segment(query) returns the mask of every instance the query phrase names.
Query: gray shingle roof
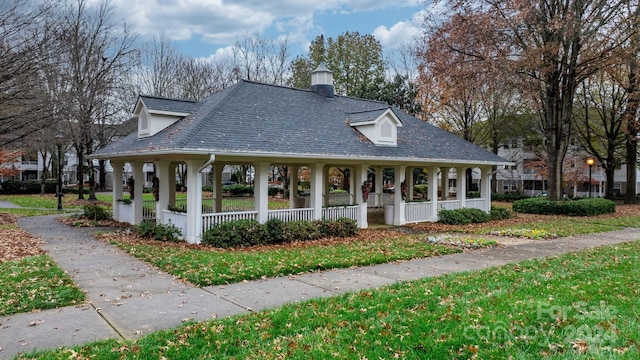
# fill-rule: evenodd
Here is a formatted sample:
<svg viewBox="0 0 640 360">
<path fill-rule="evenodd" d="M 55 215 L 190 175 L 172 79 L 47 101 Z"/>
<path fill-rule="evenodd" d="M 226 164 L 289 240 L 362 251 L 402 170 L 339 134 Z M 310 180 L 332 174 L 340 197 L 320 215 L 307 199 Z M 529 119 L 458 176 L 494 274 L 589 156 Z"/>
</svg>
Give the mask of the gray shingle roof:
<svg viewBox="0 0 640 360">
<path fill-rule="evenodd" d="M 467 141 L 394 108 L 391 109 L 404 126 L 398 128 L 398 145 L 394 147 L 377 146 L 349 125 L 350 118 L 357 117 L 370 118 L 390 107 L 382 102 L 337 96 L 328 98 L 309 91 L 246 81 L 242 81 L 198 103 L 183 104 L 195 107 L 188 116 L 150 137 L 138 139 L 136 132 L 95 153 L 100 157 L 131 155 L 151 151 L 167 151 L 176 150 L 218 154 L 229 153 L 240 154 L 244 153 L 281 154 L 335 158 L 354 158 L 405 159 L 409 161 L 467 162 L 478 163 L 507 164 L 508 161 Z M 166 98 L 161 103 L 168 103 Z"/>
<path fill-rule="evenodd" d="M 195 101 L 189 100 L 175 99 L 153 96 L 144 95 L 140 95 L 139 98 L 150 110 L 155 110 L 179 113 L 190 113 L 197 107 L 198 103 Z"/>
</svg>

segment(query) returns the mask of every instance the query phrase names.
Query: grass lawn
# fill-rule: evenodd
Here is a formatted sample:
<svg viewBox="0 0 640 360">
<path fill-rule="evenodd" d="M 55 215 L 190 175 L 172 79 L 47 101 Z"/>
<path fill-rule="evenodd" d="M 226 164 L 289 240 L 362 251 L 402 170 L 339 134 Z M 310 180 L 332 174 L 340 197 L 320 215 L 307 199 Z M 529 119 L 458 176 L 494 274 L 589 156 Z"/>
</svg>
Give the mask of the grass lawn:
<svg viewBox="0 0 640 360">
<path fill-rule="evenodd" d="M 199 286 L 206 286 L 233 283 L 247 280 L 288 275 L 310 271 L 385 263 L 393 261 L 449 254 L 462 251 L 456 248 L 425 242 L 425 236 L 403 235 L 390 231 L 378 232 L 362 230 L 357 239 L 338 239 L 269 247 L 232 250 L 219 250 L 204 246 L 186 245 L 182 243 L 173 245 L 157 241 L 148 241 L 126 237 L 116 234 L 104 234 L 104 238 L 134 256 L 153 264 L 166 271 Z"/>
<path fill-rule="evenodd" d="M 46 255 L 35 255 L 12 261 L 0 262 L 0 311 L 0 315 L 10 315 L 16 313 L 48 309 L 77 304 L 84 302 L 85 298 L 83 291 L 76 287 L 72 280 L 57 265 L 53 259 Z"/>
<path fill-rule="evenodd" d="M 328 298 L 314 300 L 247 315 L 206 322 L 187 324 L 176 329 L 156 332 L 135 341 L 119 342 L 114 340 L 20 357 L 49 359 L 76 358 L 125 359 L 155 358 L 180 359 L 209 358 L 264 359 L 390 359 L 395 358 L 414 359 L 637 359 L 640 355 L 638 340 L 640 336 L 639 267 L 640 241 L 573 253 L 543 260 L 532 260 L 470 273 L 454 274 Z"/>
</svg>

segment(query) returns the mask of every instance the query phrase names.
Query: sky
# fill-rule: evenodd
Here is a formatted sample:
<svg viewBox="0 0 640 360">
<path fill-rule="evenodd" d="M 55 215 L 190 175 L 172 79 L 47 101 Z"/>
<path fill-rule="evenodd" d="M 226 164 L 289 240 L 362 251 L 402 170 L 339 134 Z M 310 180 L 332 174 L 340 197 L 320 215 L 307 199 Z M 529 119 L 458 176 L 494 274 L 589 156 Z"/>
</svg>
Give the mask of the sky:
<svg viewBox="0 0 640 360">
<path fill-rule="evenodd" d="M 133 26 L 143 39 L 163 34 L 170 39 L 182 54 L 193 57 L 211 58 L 228 53 L 238 38 L 253 34 L 274 39 L 287 39 L 292 57 L 306 52 L 311 41 L 320 34 L 334 38 L 348 31 L 374 35 L 387 52 L 421 35 L 420 24 L 425 6 L 424 0 L 134 0 L 111 0 L 117 16 Z"/>
</svg>

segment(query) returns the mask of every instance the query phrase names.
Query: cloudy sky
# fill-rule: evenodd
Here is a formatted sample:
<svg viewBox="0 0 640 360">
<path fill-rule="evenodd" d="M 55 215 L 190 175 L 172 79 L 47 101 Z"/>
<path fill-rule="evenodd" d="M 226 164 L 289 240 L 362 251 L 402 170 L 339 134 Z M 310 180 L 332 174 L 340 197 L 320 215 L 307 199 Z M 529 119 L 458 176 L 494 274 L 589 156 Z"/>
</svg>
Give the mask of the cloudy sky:
<svg viewBox="0 0 640 360">
<path fill-rule="evenodd" d="M 421 11 L 425 8 L 424 0 L 134 0 L 112 0 L 118 16 L 135 27 L 136 31 L 145 37 L 163 33 L 172 40 L 183 54 L 196 57 L 208 57 L 223 53 L 240 38 L 244 35 L 257 33 L 270 38 L 287 37 L 292 56 L 306 52 L 310 41 L 321 33 L 326 37 L 335 37 L 347 31 L 357 31 L 363 34 L 373 34 L 387 51 L 409 41 L 420 34 Z"/>
</svg>

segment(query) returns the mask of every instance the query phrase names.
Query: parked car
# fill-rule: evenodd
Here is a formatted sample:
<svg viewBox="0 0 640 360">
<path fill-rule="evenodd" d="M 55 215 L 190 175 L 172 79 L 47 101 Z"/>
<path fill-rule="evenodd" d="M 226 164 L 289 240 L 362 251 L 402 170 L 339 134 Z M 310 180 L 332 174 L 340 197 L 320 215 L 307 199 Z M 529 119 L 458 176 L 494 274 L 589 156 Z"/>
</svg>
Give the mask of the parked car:
<svg viewBox="0 0 640 360">
<path fill-rule="evenodd" d="M 237 182 L 233 181 L 224 181 L 223 183 L 222 181 L 222 186 L 233 186 L 238 184 Z"/>
</svg>

